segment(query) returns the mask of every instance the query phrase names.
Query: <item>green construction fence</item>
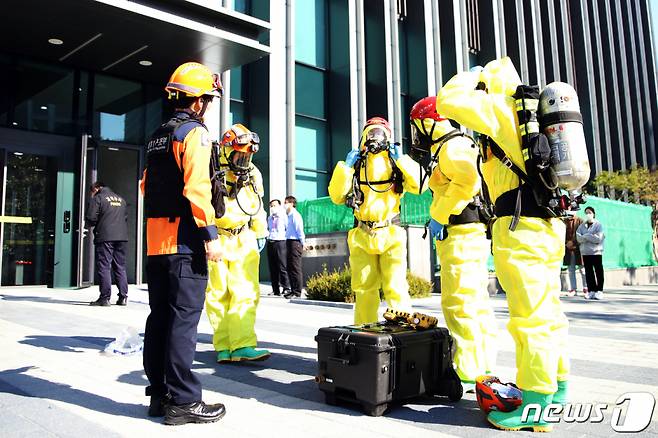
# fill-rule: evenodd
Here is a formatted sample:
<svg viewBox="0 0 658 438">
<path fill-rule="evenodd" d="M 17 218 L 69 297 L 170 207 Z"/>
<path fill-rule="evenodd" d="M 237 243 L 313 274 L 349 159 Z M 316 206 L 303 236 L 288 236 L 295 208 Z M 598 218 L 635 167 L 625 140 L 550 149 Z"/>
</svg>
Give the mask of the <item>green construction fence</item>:
<svg viewBox="0 0 658 438">
<path fill-rule="evenodd" d="M 587 202 L 577 214 L 584 218 L 584 208 L 590 206 L 595 209 L 597 218 L 603 225 L 605 236 L 603 261 L 605 269 L 630 268 L 658 265 L 653 255 L 653 233 L 651 219 L 651 207 L 589 196 Z M 314 234 L 347 231 L 353 227 L 353 215 L 351 209 L 343 205 L 336 205 L 327 197 L 312 200 L 300 201 L 297 207 L 304 220 L 304 227 L 306 234 Z M 426 191 L 423 195 L 405 194 L 402 200 L 400 217 L 402 225 L 424 225 L 429 219 L 429 208 L 431 201 L 431 193 Z"/>
</svg>

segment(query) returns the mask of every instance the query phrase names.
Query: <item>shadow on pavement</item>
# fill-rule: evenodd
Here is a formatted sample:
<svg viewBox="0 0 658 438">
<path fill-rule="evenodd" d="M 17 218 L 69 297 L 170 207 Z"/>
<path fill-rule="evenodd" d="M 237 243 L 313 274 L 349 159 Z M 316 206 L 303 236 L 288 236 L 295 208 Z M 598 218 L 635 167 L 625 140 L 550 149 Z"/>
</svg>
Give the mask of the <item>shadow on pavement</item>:
<svg viewBox="0 0 658 438">
<path fill-rule="evenodd" d="M 318 350 L 314 347 L 308 347 L 277 344 L 279 343 L 264 342 L 258 341 L 258 348 L 271 349 L 282 349 L 288 351 L 294 352 L 316 354 Z M 198 336 L 197 343 L 203 343 L 212 345 L 212 335 L 205 333 L 199 333 Z"/>
<path fill-rule="evenodd" d="M 411 421 L 420 423 L 437 424 L 442 424 L 456 426 L 464 426 L 490 428 L 485 416 L 475 400 L 463 399 L 457 403 L 449 403 L 441 404 L 432 398 L 426 397 L 420 399 L 411 401 L 408 405 L 401 406 L 391 410 L 388 417 L 406 421 Z M 410 406 L 418 405 L 433 406 L 427 410 L 414 409 Z"/>
<path fill-rule="evenodd" d="M 16 301 L 37 302 L 55 304 L 64 304 L 84 306 L 89 306 L 90 301 L 82 301 L 66 300 L 54 299 L 49 297 L 29 296 L 20 296 L 4 295 L 0 295 L 0 299 L 8 301 Z"/>
<path fill-rule="evenodd" d="M 111 399 L 92 393 L 73 388 L 69 385 L 53 382 L 26 374 L 24 373 L 36 367 L 22 367 L 22 368 L 0 371 L 0 381 L 6 384 L 0 384 L 0 392 L 30 397 L 55 400 L 112 415 L 151 420 L 146 414 L 146 405 L 117 402 Z"/>
<path fill-rule="evenodd" d="M 592 311 L 593 312 L 583 312 L 577 311 L 565 312 L 565 315 L 571 320 L 579 320 L 590 321 L 595 320 L 618 323 L 627 323 L 650 324 L 658 324 L 658 316 L 652 316 L 649 314 L 642 315 L 634 313 L 632 314 L 619 312 L 619 309 L 624 307 L 622 306 L 612 306 L 609 310 L 616 313 L 608 313 Z"/>
<path fill-rule="evenodd" d="M 216 364 L 214 351 L 197 352 L 196 361 L 203 363 L 193 368 L 214 368 L 214 376 L 257 388 L 254 392 L 247 392 L 242 385 L 227 385 L 217 380 L 209 387 L 205 381 L 203 387 L 217 392 L 241 398 L 254 398 L 260 402 L 287 409 L 317 410 L 323 412 L 334 412 L 352 416 L 365 416 L 356 405 L 346 404 L 331 406 L 325 404 L 323 392 L 318 389 L 314 377 L 317 373 L 317 360 L 284 353 L 275 353 L 265 362 Z M 399 420 L 437 424 L 447 424 L 490 429 L 488 424 L 484 421 L 475 401 L 471 400 L 463 400 L 459 403 L 455 404 L 442 397 L 421 397 L 410 400 L 405 405 L 393 404 L 384 416 Z M 315 353 L 315 348 L 294 346 L 269 342 L 261 342 L 258 347 L 294 352 Z M 120 377 L 121 381 L 139 384 L 145 384 L 142 374 L 135 372 Z M 272 395 L 272 392 L 305 401 L 320 403 L 319 407 L 304 403 L 291 402 L 288 398 Z M 413 409 L 414 405 L 434 406 L 429 411 Z"/>
<path fill-rule="evenodd" d="M 57 336 L 31 335 L 20 341 L 19 343 L 48 349 L 57 351 L 81 353 L 85 349 L 93 349 L 102 350 L 109 343 L 114 340 L 113 338 L 84 336 Z"/>
</svg>

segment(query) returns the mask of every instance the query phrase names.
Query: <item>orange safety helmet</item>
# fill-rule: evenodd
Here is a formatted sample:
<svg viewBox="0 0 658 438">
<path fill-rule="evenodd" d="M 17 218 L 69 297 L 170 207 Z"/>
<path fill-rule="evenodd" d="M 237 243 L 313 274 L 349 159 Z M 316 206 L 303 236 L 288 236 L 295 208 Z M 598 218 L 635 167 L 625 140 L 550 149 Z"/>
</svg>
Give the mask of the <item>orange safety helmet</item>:
<svg viewBox="0 0 658 438">
<path fill-rule="evenodd" d="M 252 155 L 258 151 L 260 140 L 258 134 L 251 131 L 242 124 L 234 124 L 224 133 L 220 142 L 224 156 L 231 170 L 237 173 L 243 173 L 248 171 L 251 164 Z"/>
<path fill-rule="evenodd" d="M 512 411 L 521 405 L 522 401 L 522 394 L 518 387 L 512 383 L 502 383 L 496 376 L 486 375 L 477 377 L 475 390 L 478 404 L 481 409 L 488 414 L 491 410 L 496 410 L 504 412 L 508 412 Z"/>
<path fill-rule="evenodd" d="M 377 116 L 378 117 L 373 117 L 367 120 L 364 126 L 363 130 L 365 131 L 367 127 L 374 125 L 379 125 L 384 127 L 388 132 L 388 136 L 390 137 L 392 133 L 389 122 L 385 119 Z"/>
<path fill-rule="evenodd" d="M 207 66 L 196 62 L 187 62 L 182 64 L 173 72 L 165 88 L 168 93 L 169 98 L 178 98 L 180 93 L 189 97 L 198 97 L 206 95 L 221 97 L 223 93 L 223 88 L 218 74 L 213 74 Z"/>
</svg>

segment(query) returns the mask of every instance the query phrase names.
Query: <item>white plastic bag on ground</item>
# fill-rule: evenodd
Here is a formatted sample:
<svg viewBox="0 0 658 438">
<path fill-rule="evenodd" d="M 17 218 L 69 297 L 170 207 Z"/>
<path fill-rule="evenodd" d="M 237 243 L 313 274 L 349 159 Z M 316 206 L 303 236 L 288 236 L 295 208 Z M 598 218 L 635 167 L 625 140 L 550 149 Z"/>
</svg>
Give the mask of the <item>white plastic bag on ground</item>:
<svg viewBox="0 0 658 438">
<path fill-rule="evenodd" d="M 132 327 L 128 327 L 123 329 L 117 338 L 105 346 L 103 353 L 110 355 L 130 355 L 138 353 L 143 350 L 143 339 L 135 328 Z"/>
</svg>

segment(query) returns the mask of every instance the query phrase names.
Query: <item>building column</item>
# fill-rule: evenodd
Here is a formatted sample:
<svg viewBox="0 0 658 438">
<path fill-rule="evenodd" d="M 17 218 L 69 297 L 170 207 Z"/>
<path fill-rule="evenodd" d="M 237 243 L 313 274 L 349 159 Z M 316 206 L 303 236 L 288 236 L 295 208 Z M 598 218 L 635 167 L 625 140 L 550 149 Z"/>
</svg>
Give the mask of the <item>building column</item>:
<svg viewBox="0 0 658 438">
<path fill-rule="evenodd" d="M 227 70 L 223 72 L 222 71 L 220 79 L 223 87 L 223 95 L 220 101 L 219 126 L 219 135 L 221 136 L 230 126 L 230 70 Z M 234 9 L 234 0 L 222 0 L 222 6 L 228 9 Z"/>
<path fill-rule="evenodd" d="M 611 135 L 609 127 L 606 83 L 604 65 L 604 60 L 602 54 L 602 50 L 603 46 L 600 29 L 601 29 L 597 5 L 595 1 L 592 5 L 592 15 L 594 27 L 595 43 L 597 48 L 598 58 L 592 61 L 596 64 L 599 75 L 599 82 L 601 93 L 601 103 L 600 108 L 603 113 L 603 128 L 607 162 L 607 168 L 604 170 L 613 171 L 613 161 L 611 145 Z M 583 8 L 586 8 L 586 2 L 581 2 L 584 4 Z M 591 30 L 588 24 L 588 34 Z M 598 116 L 598 110 L 595 114 Z"/>
<path fill-rule="evenodd" d="M 399 47 L 398 16 L 397 0 L 385 0 L 384 7 L 386 50 L 387 80 L 387 105 L 388 119 L 392 128 L 392 139 L 394 140 L 400 136 L 402 131 L 401 118 L 400 91 L 401 93 L 400 82 Z"/>
<path fill-rule="evenodd" d="M 562 26 L 563 44 L 565 48 L 569 48 L 569 50 L 565 50 L 565 56 L 564 61 L 566 68 L 566 78 L 566 82 L 575 87 L 576 85 L 575 81 L 573 56 L 572 47 L 573 49 L 572 32 L 570 26 L 570 21 L 565 17 L 569 17 L 569 6 L 567 0 L 559 0 L 560 4 L 560 9 L 562 20 Z M 591 47 L 590 43 L 587 43 L 591 54 Z M 589 42 L 589 31 L 587 37 Z"/>
<path fill-rule="evenodd" d="M 555 81 L 561 81 L 560 64 L 560 57 L 558 51 L 558 41 L 555 12 L 555 0 L 547 0 L 548 20 L 548 26 L 550 38 L 550 43 L 552 62 L 552 74 Z M 566 22 L 566 17 L 563 16 L 562 20 Z"/>
<path fill-rule="evenodd" d="M 630 0 L 625 0 L 626 17 L 630 18 L 627 23 L 630 28 L 629 32 L 632 63 L 634 97 L 635 103 L 634 107 L 637 111 L 635 115 L 638 119 L 639 123 L 638 124 L 639 130 L 638 137 L 641 144 L 641 150 L 642 160 L 641 165 L 648 168 L 647 153 L 647 144 L 645 135 L 644 116 L 644 110 L 642 102 L 642 93 L 640 90 L 641 85 L 640 78 L 640 72 L 639 68 L 637 47 L 635 37 L 635 28 L 634 21 L 632 17 L 633 12 L 631 2 Z"/>
<path fill-rule="evenodd" d="M 621 9 L 620 0 L 614 2 L 615 8 L 615 13 L 617 25 L 617 39 L 619 43 L 620 52 L 619 54 L 620 58 L 619 62 L 621 67 L 622 77 L 623 92 L 625 107 L 626 130 L 628 134 L 628 149 L 630 156 L 630 162 L 631 166 L 637 166 L 637 159 L 635 139 L 632 117 L 635 112 L 631 102 L 630 95 L 631 91 L 629 81 L 629 77 L 626 52 L 626 45 L 624 33 L 624 28 Z"/>
<path fill-rule="evenodd" d="M 525 22 L 524 17 L 524 7 L 522 1 L 515 1 L 516 7 L 516 17 L 518 33 L 519 52 L 520 64 L 520 72 L 522 83 L 529 83 L 529 75 L 527 51 Z"/>
<path fill-rule="evenodd" d="M 350 111 L 351 115 L 350 132 L 352 140 L 360 138 L 360 131 L 366 120 L 366 81 L 365 58 L 365 38 L 364 7 L 363 0 L 355 0 L 353 1 L 348 1 L 348 10 L 349 20 L 348 24 L 349 40 L 350 62 Z"/>
<path fill-rule="evenodd" d="M 622 36 L 616 35 L 616 31 L 613 27 L 611 13 L 610 2 L 604 2 L 606 19 L 608 26 L 606 30 L 608 33 L 608 39 L 607 43 L 610 53 L 612 80 L 611 85 L 619 90 L 619 83 L 617 73 L 617 51 L 615 48 L 615 39 Z M 621 110 L 622 112 L 621 103 L 618 92 L 613 92 L 614 105 L 617 133 L 616 138 L 618 142 L 615 146 L 619 148 L 619 155 L 621 170 L 626 170 L 625 148 L 626 150 L 625 141 L 622 131 L 625 126 L 622 121 Z M 598 32 L 602 31 L 601 27 L 597 27 Z M 612 139 L 607 140 L 609 144 Z"/>
<path fill-rule="evenodd" d="M 656 157 L 656 146 L 654 134 L 656 128 L 654 124 L 654 130 L 649 129 L 653 124 L 654 113 L 656 110 L 656 106 L 651 104 L 650 100 L 651 98 L 650 87 L 656 87 L 656 75 L 650 75 L 647 66 L 647 58 L 646 60 L 647 49 L 644 42 L 644 38 L 638 33 L 639 52 L 642 56 L 640 64 L 641 64 L 642 83 L 644 84 L 644 108 L 646 111 L 646 118 L 641 123 L 646 123 L 647 133 L 645 140 L 646 147 L 648 151 L 648 158 L 649 166 L 652 167 L 657 164 Z M 633 0 L 635 16 L 635 21 L 638 31 L 642 30 L 642 13 L 640 0 Z M 647 52 L 652 53 L 652 47 L 649 47 Z M 648 2 L 643 1 L 644 5 L 648 8 Z"/>
<path fill-rule="evenodd" d="M 289 18 L 293 0 L 275 0 L 270 3 L 270 41 L 269 72 L 270 83 L 269 92 L 269 172 L 270 190 L 269 197 L 280 199 L 294 192 L 294 139 L 289 137 L 290 110 L 292 113 L 292 121 L 294 130 L 294 101 L 290 101 L 289 96 L 294 94 L 294 81 L 290 90 L 291 85 L 289 79 L 288 57 L 292 48 L 287 46 L 288 42 L 288 34 Z M 281 157 L 285 157 L 285 166 L 281 166 Z M 284 77 L 283 85 L 279 84 Z"/>
<path fill-rule="evenodd" d="M 496 56 L 498 59 L 507 55 L 505 32 L 505 24 L 503 0 L 492 0 L 492 5 L 494 25 L 494 32 Z"/>
<path fill-rule="evenodd" d="M 440 23 L 438 7 L 438 2 L 430 0 L 425 0 L 424 5 L 426 41 L 426 46 L 428 49 L 428 56 L 427 60 L 428 70 L 428 95 L 436 95 L 438 91 L 443 85 L 442 67 Z"/>
<path fill-rule="evenodd" d="M 468 26 L 466 22 L 467 18 L 465 0 L 453 0 L 453 12 L 454 18 L 455 38 L 456 60 L 456 65 L 457 73 L 461 72 L 469 68 L 468 53 L 468 39 L 466 34 Z"/>
<path fill-rule="evenodd" d="M 294 28 L 295 19 L 294 10 L 295 0 L 286 0 L 286 49 L 285 53 L 286 59 L 286 136 L 286 178 L 287 194 L 295 194 L 296 143 L 295 140 L 295 116 L 296 112 L 295 105 L 295 75 Z"/>
<path fill-rule="evenodd" d="M 534 0 L 530 2 L 531 10 L 531 14 L 533 26 L 533 47 L 535 58 L 536 72 L 537 82 L 541 90 L 546 85 L 545 64 L 544 60 L 543 43 L 542 27 L 541 10 L 539 0 Z"/>
<path fill-rule="evenodd" d="M 584 39 L 585 57 L 585 62 L 587 74 L 584 80 L 587 82 L 589 91 L 588 96 L 589 104 L 591 108 L 591 120 L 595 170 L 595 175 L 602 173 L 601 144 L 599 117 L 599 109 L 595 83 L 596 79 L 594 68 L 594 62 L 592 50 L 592 45 L 590 23 L 588 7 L 586 2 L 581 2 L 582 26 Z M 563 17 L 568 9 L 562 9 Z M 562 2 L 561 7 L 567 7 L 566 3 Z"/>
</svg>

